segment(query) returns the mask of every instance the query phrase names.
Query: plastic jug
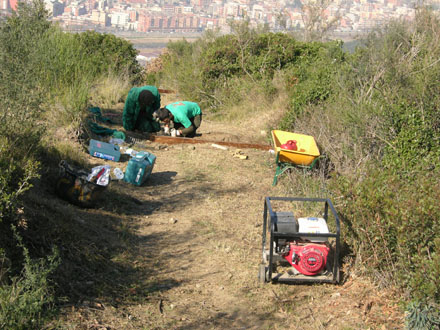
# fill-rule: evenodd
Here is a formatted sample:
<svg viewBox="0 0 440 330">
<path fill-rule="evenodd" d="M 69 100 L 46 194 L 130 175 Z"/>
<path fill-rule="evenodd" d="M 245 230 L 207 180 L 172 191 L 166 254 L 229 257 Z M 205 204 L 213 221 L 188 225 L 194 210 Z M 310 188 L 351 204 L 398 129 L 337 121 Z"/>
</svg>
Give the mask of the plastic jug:
<svg viewBox="0 0 440 330">
<path fill-rule="evenodd" d="M 156 160 L 156 156 L 148 152 L 144 151 L 140 151 L 133 157 L 129 161 L 125 170 L 124 177 L 124 181 L 138 186 L 141 186 L 151 174 Z"/>
<path fill-rule="evenodd" d="M 297 145 L 297 141 L 295 140 L 291 140 L 287 141 L 284 145 L 283 143 L 280 147 L 283 149 L 292 150 L 297 151 L 298 149 Z"/>
</svg>

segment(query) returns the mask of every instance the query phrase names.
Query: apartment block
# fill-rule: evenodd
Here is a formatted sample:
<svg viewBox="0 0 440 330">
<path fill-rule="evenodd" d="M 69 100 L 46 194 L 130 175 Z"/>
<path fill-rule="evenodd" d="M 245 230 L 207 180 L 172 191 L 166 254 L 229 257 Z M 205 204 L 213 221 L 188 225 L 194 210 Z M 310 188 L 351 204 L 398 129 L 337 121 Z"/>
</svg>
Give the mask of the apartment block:
<svg viewBox="0 0 440 330">
<path fill-rule="evenodd" d="M 91 14 L 90 20 L 92 24 L 93 24 L 105 27 L 106 26 L 110 26 L 110 18 L 108 14 L 106 12 L 98 10 L 93 10 Z"/>
<path fill-rule="evenodd" d="M 0 0 L 0 10 L 7 11 L 16 10 L 17 8 L 18 0 Z"/>
<path fill-rule="evenodd" d="M 111 26 L 120 28 L 124 28 L 128 26 L 128 24 L 130 21 L 130 17 L 129 13 L 123 12 L 113 12 L 111 15 Z"/>
</svg>

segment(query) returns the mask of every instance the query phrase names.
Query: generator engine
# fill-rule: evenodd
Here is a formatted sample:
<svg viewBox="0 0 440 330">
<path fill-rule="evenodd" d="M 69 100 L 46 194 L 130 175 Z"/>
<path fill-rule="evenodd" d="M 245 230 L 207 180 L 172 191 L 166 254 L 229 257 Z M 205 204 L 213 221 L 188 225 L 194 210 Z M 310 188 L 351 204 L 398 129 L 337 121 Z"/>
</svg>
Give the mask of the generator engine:
<svg viewBox="0 0 440 330">
<path fill-rule="evenodd" d="M 302 274 L 307 275 L 317 275 L 324 269 L 327 262 L 327 258 L 329 249 L 325 244 L 310 244 L 304 243 L 290 242 L 289 244 L 288 253 L 284 254 L 283 258 L 289 262 L 296 270 Z"/>
<path fill-rule="evenodd" d="M 330 249 L 328 245 L 328 240 L 324 237 L 315 237 L 305 235 L 308 233 L 329 233 L 326 221 L 322 218 L 311 217 L 295 219 L 293 214 L 285 213 L 277 214 L 277 227 L 279 231 L 289 233 L 306 234 L 293 241 L 278 240 L 278 251 L 285 260 L 298 272 L 302 274 L 311 276 L 320 274 L 325 268 Z"/>
</svg>

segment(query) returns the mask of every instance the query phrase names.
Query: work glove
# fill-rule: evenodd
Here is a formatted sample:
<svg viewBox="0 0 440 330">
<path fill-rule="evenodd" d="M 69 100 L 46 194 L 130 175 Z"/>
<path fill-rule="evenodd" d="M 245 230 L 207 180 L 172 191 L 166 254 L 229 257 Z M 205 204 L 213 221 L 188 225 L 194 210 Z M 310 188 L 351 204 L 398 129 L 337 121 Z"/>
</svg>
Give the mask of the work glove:
<svg viewBox="0 0 440 330">
<path fill-rule="evenodd" d="M 164 126 L 163 128 L 164 134 L 169 135 L 170 135 L 170 130 L 168 126 Z"/>
<path fill-rule="evenodd" d="M 171 136 L 176 137 L 180 136 L 181 135 L 180 131 L 173 128 L 170 130 L 170 132 Z"/>
</svg>

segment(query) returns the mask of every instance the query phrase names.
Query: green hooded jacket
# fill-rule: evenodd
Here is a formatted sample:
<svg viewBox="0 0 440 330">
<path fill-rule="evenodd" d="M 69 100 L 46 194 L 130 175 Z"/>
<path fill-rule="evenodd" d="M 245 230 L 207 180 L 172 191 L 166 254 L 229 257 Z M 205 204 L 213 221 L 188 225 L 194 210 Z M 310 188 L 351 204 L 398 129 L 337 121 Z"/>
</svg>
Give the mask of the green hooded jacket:
<svg viewBox="0 0 440 330">
<path fill-rule="evenodd" d="M 124 129 L 129 131 L 133 131 L 137 129 L 143 132 L 156 132 L 160 130 L 160 124 L 154 120 L 152 116 L 154 111 L 160 108 L 160 95 L 158 89 L 154 86 L 143 86 L 141 87 L 135 87 L 131 88 L 127 96 L 124 107 L 122 119 Z M 143 90 L 147 90 L 151 92 L 155 98 L 154 103 L 150 106 L 146 106 L 145 113 L 140 116 L 141 108 L 139 102 L 139 95 Z"/>
</svg>

